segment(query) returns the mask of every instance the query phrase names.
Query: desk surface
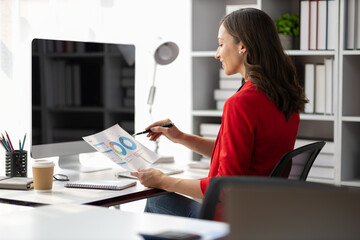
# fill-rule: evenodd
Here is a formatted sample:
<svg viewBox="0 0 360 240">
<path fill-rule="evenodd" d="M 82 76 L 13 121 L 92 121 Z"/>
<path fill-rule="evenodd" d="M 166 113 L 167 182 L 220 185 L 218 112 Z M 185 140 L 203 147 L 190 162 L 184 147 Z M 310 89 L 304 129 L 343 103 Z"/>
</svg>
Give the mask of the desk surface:
<svg viewBox="0 0 360 240">
<path fill-rule="evenodd" d="M 152 234 L 169 230 L 185 231 L 201 235 L 203 239 L 216 239 L 226 236 L 229 232 L 229 227 L 226 223 L 163 215 L 146 213 L 134 213 L 93 206 L 69 204 L 63 205 L 55 205 L 39 207 L 26 211 L 18 211 L 11 213 L 0 214 L 0 230 L 2 239 L 26 239 L 30 240 L 53 239 L 59 239 L 63 240 L 70 239 L 124 239 L 128 240 L 135 239 L 143 239 L 137 233 L 145 233 Z"/>
<path fill-rule="evenodd" d="M 14 190 L 0 189 L 0 202 L 31 206 L 35 206 L 51 204 L 67 204 L 71 203 L 78 204 L 85 204 L 101 206 L 111 206 L 154 196 L 166 193 L 162 190 L 145 187 L 138 182 L 136 186 L 125 189 L 120 191 L 108 190 L 81 189 L 73 188 L 65 188 L 64 185 L 67 182 L 54 181 L 52 192 L 44 193 L 39 193 L 32 190 L 25 191 L 23 190 Z M 115 173 L 122 169 L 113 169 L 90 173 L 83 173 L 72 171 L 62 171 L 61 173 L 68 175 L 71 181 L 74 181 L 80 179 L 97 179 L 120 180 L 122 179 L 115 176 Z M 174 175 L 175 177 L 194 178 L 200 178 L 207 175 L 207 170 L 186 169 L 183 174 Z"/>
</svg>

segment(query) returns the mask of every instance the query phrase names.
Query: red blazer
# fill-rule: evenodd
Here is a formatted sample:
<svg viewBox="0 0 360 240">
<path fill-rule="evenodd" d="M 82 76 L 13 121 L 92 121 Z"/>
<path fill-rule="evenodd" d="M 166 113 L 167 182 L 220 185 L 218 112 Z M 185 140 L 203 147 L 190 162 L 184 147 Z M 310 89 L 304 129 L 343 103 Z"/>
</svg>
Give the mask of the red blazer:
<svg viewBox="0 0 360 240">
<path fill-rule="evenodd" d="M 220 176 L 237 175 L 269 176 L 272 170 L 283 155 L 287 152 L 293 150 L 300 120 L 298 113 L 293 114 L 289 121 L 287 122 L 283 113 L 277 109 L 273 102 L 269 100 L 265 94 L 254 86 L 250 81 L 247 81 L 242 88 L 226 101 L 223 109 L 222 122 L 212 153 L 210 170 L 207 178 L 201 179 L 200 185 L 201 189 L 204 194 L 212 177 Z"/>
</svg>

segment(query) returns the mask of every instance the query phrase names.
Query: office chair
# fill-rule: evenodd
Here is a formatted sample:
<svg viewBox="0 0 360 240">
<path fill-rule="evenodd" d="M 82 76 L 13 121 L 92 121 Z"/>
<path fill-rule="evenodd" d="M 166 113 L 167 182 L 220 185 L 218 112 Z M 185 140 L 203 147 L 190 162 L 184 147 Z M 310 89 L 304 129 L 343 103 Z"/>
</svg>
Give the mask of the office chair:
<svg viewBox="0 0 360 240">
<path fill-rule="evenodd" d="M 297 180 L 306 181 L 307 177 L 312 166 L 316 158 L 326 143 L 324 141 L 320 141 L 303 146 L 293 150 L 283 155 L 283 156 L 279 161 L 272 171 L 269 177 L 276 177 L 292 179 Z"/>
<path fill-rule="evenodd" d="M 305 181 L 307 177 L 311 167 L 315 159 L 325 144 L 322 140 L 321 142 L 317 142 L 306 145 L 293 150 L 283 155 L 283 156 L 279 161 L 272 171 L 269 177 L 272 178 L 286 178 L 290 179 L 295 180 Z M 236 176 L 232 177 L 228 176 L 226 177 L 216 177 L 212 178 L 209 185 L 204 198 L 198 217 L 199 219 L 213 220 L 215 215 L 216 207 L 220 200 L 219 198 L 223 184 L 230 184 L 231 180 L 239 178 L 241 180 L 235 180 L 240 182 L 244 179 L 245 183 L 249 183 L 245 179 L 248 179 L 244 176 Z M 225 178 L 227 180 L 221 180 Z"/>
</svg>

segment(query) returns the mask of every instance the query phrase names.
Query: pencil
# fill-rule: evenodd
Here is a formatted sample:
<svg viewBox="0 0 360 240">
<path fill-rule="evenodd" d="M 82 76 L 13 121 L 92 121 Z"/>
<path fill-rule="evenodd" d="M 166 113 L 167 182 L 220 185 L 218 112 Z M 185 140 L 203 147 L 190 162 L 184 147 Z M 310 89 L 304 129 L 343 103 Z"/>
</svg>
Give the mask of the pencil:
<svg viewBox="0 0 360 240">
<path fill-rule="evenodd" d="M 21 153 L 22 152 L 21 145 L 21 140 L 19 138 L 19 152 Z"/>
<path fill-rule="evenodd" d="M 23 139 L 22 147 L 21 148 L 21 152 L 24 148 L 24 146 L 26 138 L 26 132 Z"/>
<path fill-rule="evenodd" d="M 8 134 L 5 130 L 6 135 L 10 145 L 12 152 L 14 152 L 14 149 Z"/>
<path fill-rule="evenodd" d="M 8 150 L 10 153 L 11 151 L 11 150 L 10 146 L 8 142 L 2 133 L 1 132 L 3 142 L 5 146 Z"/>
<path fill-rule="evenodd" d="M 0 140 L 2 146 L 3 146 L 6 151 L 7 153 L 8 151 L 8 149 L 5 143 L 4 142 L 4 141 L 1 137 Z"/>
</svg>

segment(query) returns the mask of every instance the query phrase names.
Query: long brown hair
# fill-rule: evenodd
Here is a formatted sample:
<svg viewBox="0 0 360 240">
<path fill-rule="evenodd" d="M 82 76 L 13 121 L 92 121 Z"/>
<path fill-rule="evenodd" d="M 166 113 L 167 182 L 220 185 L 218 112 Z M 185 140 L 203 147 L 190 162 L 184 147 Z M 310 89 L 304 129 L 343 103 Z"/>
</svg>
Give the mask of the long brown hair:
<svg viewBox="0 0 360 240">
<path fill-rule="evenodd" d="M 304 91 L 297 78 L 295 67 L 290 57 L 285 54 L 277 33 L 274 22 L 266 13 L 260 10 L 251 8 L 246 8 L 235 11 L 225 16 L 220 23 L 225 27 L 229 34 L 233 36 L 236 44 L 241 41 L 244 45 L 246 49 L 244 57 L 244 63 L 246 71 L 245 78 L 249 80 L 269 98 L 285 116 L 287 122 L 293 113 L 301 112 L 308 101 L 305 97 Z"/>
</svg>

